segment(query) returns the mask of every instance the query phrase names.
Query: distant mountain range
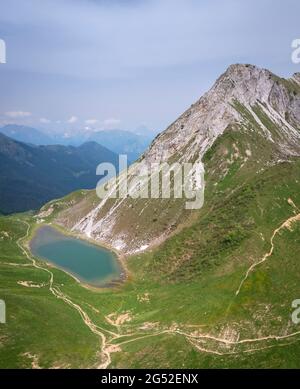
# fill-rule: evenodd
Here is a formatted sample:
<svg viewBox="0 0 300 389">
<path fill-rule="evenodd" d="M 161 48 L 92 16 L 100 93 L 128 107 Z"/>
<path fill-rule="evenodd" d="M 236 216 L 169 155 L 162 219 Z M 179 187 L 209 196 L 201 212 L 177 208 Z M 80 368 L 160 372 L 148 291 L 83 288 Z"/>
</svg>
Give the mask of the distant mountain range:
<svg viewBox="0 0 300 389">
<path fill-rule="evenodd" d="M 93 141 L 98 143 L 118 154 L 126 154 L 130 162 L 133 162 L 144 152 L 151 142 L 155 134 L 142 126 L 136 133 L 129 131 L 114 129 L 110 130 L 88 131 L 84 130 L 67 133 L 46 133 L 31 127 L 10 124 L 0 128 L 0 133 L 1 133 L 15 140 L 36 145 L 53 145 L 57 144 L 79 146 L 83 143 Z"/>
<path fill-rule="evenodd" d="M 74 190 L 95 188 L 96 184 L 101 177 L 96 176 L 96 166 L 102 162 L 112 162 L 117 168 L 118 164 L 118 155 L 95 142 L 88 142 L 78 147 L 57 145 L 39 146 L 32 145 L 13 140 L 5 135 L 0 134 L 0 164 L 1 168 L 0 183 L 0 212 L 5 214 L 29 210 L 38 208 L 49 200 L 63 196 Z M 30 134 L 31 140 L 36 134 L 33 128 Z"/>
<path fill-rule="evenodd" d="M 93 133 L 89 135 L 88 140 L 96 142 L 108 148 L 118 154 L 127 154 L 129 162 L 133 162 L 138 159 L 143 152 L 147 149 L 152 140 L 152 136 L 140 135 L 127 131 L 119 130 L 105 130 Z"/>
<path fill-rule="evenodd" d="M 11 124 L 12 125 L 7 125 L 1 128 L 0 129 L 0 133 L 1 133 L 15 140 L 26 143 L 30 143 L 36 145 L 48 145 L 58 143 L 49 136 L 38 130 L 27 126 L 23 126 Z"/>
</svg>

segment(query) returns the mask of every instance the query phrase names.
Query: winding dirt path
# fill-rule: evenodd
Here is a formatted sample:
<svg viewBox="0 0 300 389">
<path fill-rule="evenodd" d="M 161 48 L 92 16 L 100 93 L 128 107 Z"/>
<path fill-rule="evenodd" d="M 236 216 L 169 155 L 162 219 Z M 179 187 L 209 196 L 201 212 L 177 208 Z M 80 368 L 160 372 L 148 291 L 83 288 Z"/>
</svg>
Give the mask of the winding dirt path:
<svg viewBox="0 0 300 389">
<path fill-rule="evenodd" d="M 265 262 L 268 258 L 272 256 L 274 249 L 274 240 L 276 236 L 282 229 L 286 228 L 290 228 L 293 223 L 297 221 L 300 221 L 300 213 L 296 215 L 292 217 L 291 217 L 281 224 L 281 226 L 274 230 L 270 241 L 271 245 L 271 248 L 269 252 L 265 254 L 261 260 L 251 265 L 247 271 L 236 292 L 236 296 L 238 296 L 240 292 L 243 285 L 248 278 L 250 274 L 256 267 Z"/>
<path fill-rule="evenodd" d="M 166 328 L 146 334 L 143 332 L 137 332 L 122 334 L 121 328 L 117 327 L 118 333 L 102 328 L 94 323 L 80 305 L 74 302 L 56 286 L 54 286 L 54 275 L 50 270 L 41 266 L 37 262 L 22 245 L 22 241 L 29 237 L 30 225 L 28 222 L 18 219 L 18 221 L 26 225 L 27 229 L 25 235 L 18 239 L 16 243 L 25 256 L 31 263 L 33 267 L 48 273 L 50 277 L 49 284 L 49 290 L 55 297 L 63 301 L 79 313 L 84 323 L 92 333 L 99 337 L 101 354 L 101 361 L 97 367 L 99 369 L 106 369 L 111 363 L 111 353 L 116 351 L 116 348 L 126 344 L 138 341 L 142 339 L 164 335 L 177 335 L 184 336 L 189 343 L 201 352 L 212 354 L 219 356 L 254 352 L 278 346 L 283 346 L 291 343 L 282 344 L 266 345 L 256 348 L 252 348 L 244 350 L 235 350 L 235 347 L 244 344 L 251 344 L 269 341 L 278 341 L 292 338 L 300 334 L 300 331 L 281 336 L 273 335 L 257 338 L 237 340 L 232 340 L 207 334 L 197 334 L 189 333 L 179 329 Z M 289 228 L 293 222 L 300 220 L 300 213 L 295 216 L 289 218 L 278 228 L 273 233 L 271 239 L 271 249 L 260 261 L 254 264 L 249 268 L 236 293 L 238 295 L 244 283 L 255 267 L 267 260 L 273 254 L 274 248 L 274 239 L 279 232 L 284 228 Z M 215 349 L 198 343 L 206 340 L 216 342 Z M 218 349 L 222 346 L 232 347 L 234 350 L 221 351 Z M 8 264 L 6 265 L 19 266 L 27 266 L 23 264 Z M 125 337 L 133 337 L 125 341 Z M 296 339 L 293 343 L 300 340 Z"/>
<path fill-rule="evenodd" d="M 17 220 L 27 226 L 26 234 L 22 237 L 17 240 L 17 244 L 18 246 L 26 257 L 32 264 L 36 268 L 43 271 L 47 272 L 50 276 L 49 285 L 49 289 L 52 294 L 57 298 L 63 300 L 67 304 L 76 310 L 80 315 L 85 325 L 96 335 L 100 338 L 101 342 L 101 352 L 103 357 L 103 361 L 98 365 L 97 369 L 104 369 L 108 367 L 111 362 L 111 358 L 110 353 L 107 346 L 107 339 L 103 332 L 100 331 L 98 326 L 94 324 L 86 312 L 77 304 L 71 301 L 71 299 L 61 292 L 58 288 L 54 287 L 54 277 L 52 272 L 48 269 L 38 265 L 35 259 L 29 255 L 27 251 L 21 243 L 24 240 L 29 237 L 30 225 L 28 222 L 19 219 Z"/>
<path fill-rule="evenodd" d="M 142 335 L 138 337 L 120 342 L 121 343 L 115 343 L 119 346 L 134 342 L 143 339 L 151 337 L 160 336 L 165 334 L 174 335 L 179 335 L 183 336 L 194 346 L 200 351 L 205 353 L 219 355 L 217 356 L 238 354 L 254 352 L 255 351 L 259 351 L 283 345 L 277 344 L 255 348 L 237 351 L 230 351 L 224 352 L 210 349 L 206 347 L 200 346 L 197 343 L 197 341 L 210 340 L 223 345 L 232 347 L 241 345 L 246 344 L 258 343 L 271 340 L 278 341 L 295 337 L 295 336 L 300 335 L 300 331 L 295 332 L 290 334 L 280 336 L 276 335 L 272 335 L 258 338 L 244 339 L 236 341 L 231 340 L 214 336 L 207 334 L 201 334 L 195 335 L 179 330 L 169 329 L 165 329 L 152 334 Z M 292 344 L 291 343 L 283 344 L 285 345 Z"/>
</svg>

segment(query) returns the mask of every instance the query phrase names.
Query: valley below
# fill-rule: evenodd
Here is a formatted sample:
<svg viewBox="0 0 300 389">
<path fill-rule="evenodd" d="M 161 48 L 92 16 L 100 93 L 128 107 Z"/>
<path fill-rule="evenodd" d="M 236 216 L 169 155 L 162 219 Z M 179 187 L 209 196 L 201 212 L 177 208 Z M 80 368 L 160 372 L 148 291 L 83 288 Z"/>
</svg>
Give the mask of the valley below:
<svg viewBox="0 0 300 389">
<path fill-rule="evenodd" d="M 285 307 L 286 317 L 277 318 L 278 322 L 286 321 L 283 328 L 272 329 L 273 323 L 267 323 L 264 331 L 259 330 L 256 337 L 244 317 L 241 322 L 235 322 L 232 318 L 242 318 L 248 305 L 249 288 L 254 287 L 253 281 L 272 269 L 272 264 L 262 263 L 274 260 L 270 251 L 245 270 L 245 278 L 240 270 L 233 276 L 223 275 L 216 280 L 213 276 L 208 284 L 204 282 L 163 286 L 145 279 L 134 278 L 134 266 L 130 281 L 113 289 L 88 290 L 67 274 L 33 257 L 26 246 L 34 224 L 32 218 L 25 216 L 12 219 L 9 224 L 15 227 L 7 233 L 16 262 L 1 262 L 1 269 L 6 277 L 6 285 L 14 285 L 6 295 L 9 329 L 14 324 L 18 333 L 18 348 L 14 346 L 15 335 L 7 333 L 1 326 L 1 367 L 7 367 L 8 360 L 4 356 L 19 353 L 13 357 L 16 362 L 12 367 L 51 368 L 92 367 L 96 368 L 119 367 L 178 367 L 267 367 L 298 367 L 298 359 L 292 356 L 297 354 L 300 338 L 300 329 L 290 322 L 289 306 Z M 276 246 L 276 233 L 292 234 L 300 228 L 300 212 L 284 221 L 279 229 L 275 229 L 270 245 L 272 253 Z M 26 339 L 23 329 L 26 321 L 25 307 L 35 313 Z M 264 310 L 267 319 L 270 314 L 271 301 L 263 308 L 259 306 L 261 316 Z M 225 320 L 219 321 L 213 312 L 208 312 L 212 305 Z M 40 337 L 46 327 L 48 343 L 43 344 Z M 57 332 L 61 343 L 53 350 L 53 344 L 57 342 Z M 1 221 L 2 229 L 8 221 L 5 217 L 5 222 Z M 14 312 L 9 309 L 13 306 L 18 309 Z M 187 309 L 191 314 L 187 318 Z M 216 301 L 211 301 L 212 295 Z M 60 326 L 58 320 L 63 320 Z M 260 268 L 255 270 L 254 265 Z"/>
</svg>

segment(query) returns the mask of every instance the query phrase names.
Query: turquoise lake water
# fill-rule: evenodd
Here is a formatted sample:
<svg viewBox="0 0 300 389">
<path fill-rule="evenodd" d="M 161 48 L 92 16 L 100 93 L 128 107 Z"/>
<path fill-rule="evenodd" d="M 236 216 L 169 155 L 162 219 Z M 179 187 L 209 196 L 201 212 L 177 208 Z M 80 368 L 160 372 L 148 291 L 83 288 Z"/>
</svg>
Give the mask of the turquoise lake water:
<svg viewBox="0 0 300 389">
<path fill-rule="evenodd" d="M 37 231 L 30 243 L 30 247 L 33 255 L 45 260 L 50 263 L 73 275 L 82 282 L 92 286 L 101 286 L 120 279 L 123 273 L 121 266 L 114 253 L 104 248 L 92 244 L 86 241 L 67 236 L 49 226 L 42 226 Z"/>
</svg>

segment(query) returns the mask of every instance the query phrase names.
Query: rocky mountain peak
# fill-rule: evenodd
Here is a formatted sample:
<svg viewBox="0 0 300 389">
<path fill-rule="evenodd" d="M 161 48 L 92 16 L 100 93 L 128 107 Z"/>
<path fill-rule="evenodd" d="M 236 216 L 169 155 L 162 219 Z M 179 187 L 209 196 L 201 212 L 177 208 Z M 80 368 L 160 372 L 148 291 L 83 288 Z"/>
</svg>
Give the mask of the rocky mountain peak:
<svg viewBox="0 0 300 389">
<path fill-rule="evenodd" d="M 271 72 L 253 65 L 245 64 L 235 64 L 229 66 L 225 72 L 217 81 L 211 90 L 212 93 L 217 93 L 223 100 L 223 102 L 235 98 L 246 104 L 253 104 L 256 100 L 267 101 L 273 87 L 275 81 Z"/>
<path fill-rule="evenodd" d="M 256 75 L 260 75 L 265 74 L 271 75 L 272 74 L 269 70 L 262 68 L 259 67 L 255 65 L 250 64 L 236 63 L 237 64 L 233 64 L 229 65 L 225 72 L 224 71 L 223 75 L 227 75 L 232 77 L 235 78 L 239 78 L 252 77 Z"/>
<path fill-rule="evenodd" d="M 226 130 L 243 132 L 247 136 L 255 133 L 255 143 L 258 138 L 260 143 L 270 150 L 270 163 L 275 163 L 279 160 L 285 160 L 291 156 L 300 155 L 300 89 L 297 82 L 281 78 L 267 70 L 251 65 L 235 64 L 230 66 L 218 79 L 210 90 L 206 93 L 163 132 L 156 138 L 141 159 L 146 164 L 166 162 L 170 165 L 174 163 L 197 162 L 201 164 L 205 154 L 212 146 L 217 138 L 221 136 Z M 71 225 L 74 231 L 80 232 L 100 241 L 107 242 L 116 249 L 126 252 L 139 252 L 142 248 L 150 246 L 170 233 L 172 226 L 176 226 L 182 218 L 186 218 L 186 213 L 182 204 L 176 204 L 176 212 L 168 210 L 169 200 L 163 201 L 148 200 L 139 202 L 128 199 L 120 199 L 112 200 L 108 197 L 98 202 L 93 200 L 89 213 L 79 214 L 75 224 Z M 141 218 L 147 219 L 147 215 L 153 215 L 154 210 L 160 217 L 160 225 L 153 223 L 151 232 L 147 223 L 147 229 L 141 230 Z M 129 177 L 133 179 L 142 169 L 141 164 L 133 164 L 129 170 Z M 131 221 L 130 231 L 123 228 Z M 244 163 L 250 159 L 249 155 L 245 154 Z M 252 146 L 247 144 L 248 153 Z M 84 204 L 80 209 L 87 209 Z"/>
<path fill-rule="evenodd" d="M 299 100 L 295 99 L 295 92 L 290 90 L 289 81 L 278 77 L 268 70 L 247 64 L 235 64 L 229 66 L 227 70 L 220 76 L 212 88 L 194 104 L 175 122 L 164 132 L 159 136 L 145 156 L 146 161 L 165 161 L 175 155 L 180 155 L 182 149 L 182 159 L 189 160 L 201 159 L 205 152 L 219 135 L 223 133 L 229 125 L 242 122 L 244 118 L 234 105 L 237 102 L 248 110 L 258 124 L 265 137 L 272 139 L 270 132 L 253 111 L 253 107 L 257 105 L 278 124 L 285 129 L 286 134 L 292 133 L 294 138 L 300 135 L 294 128 L 300 123 Z M 185 148 L 189 144 L 188 152 Z M 287 117 L 291 121 L 287 123 Z"/>
</svg>

